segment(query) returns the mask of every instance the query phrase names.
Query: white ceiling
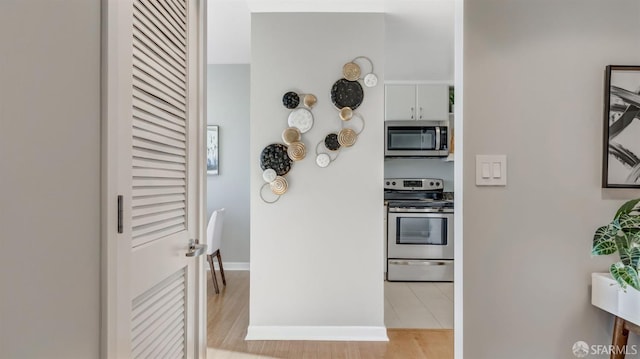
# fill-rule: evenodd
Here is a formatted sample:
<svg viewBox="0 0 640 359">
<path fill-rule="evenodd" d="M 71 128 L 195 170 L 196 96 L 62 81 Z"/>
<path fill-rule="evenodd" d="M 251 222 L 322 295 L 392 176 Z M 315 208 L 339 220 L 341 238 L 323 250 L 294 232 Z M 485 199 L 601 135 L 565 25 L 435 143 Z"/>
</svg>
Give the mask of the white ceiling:
<svg viewBox="0 0 640 359">
<path fill-rule="evenodd" d="M 454 5 L 453 0 L 208 0 L 208 64 L 250 64 L 250 43 L 251 13 L 270 12 L 380 12 L 386 14 L 386 32 L 385 45 L 387 52 L 385 78 L 396 80 L 431 80 L 444 81 L 453 79 L 453 53 Z"/>
</svg>

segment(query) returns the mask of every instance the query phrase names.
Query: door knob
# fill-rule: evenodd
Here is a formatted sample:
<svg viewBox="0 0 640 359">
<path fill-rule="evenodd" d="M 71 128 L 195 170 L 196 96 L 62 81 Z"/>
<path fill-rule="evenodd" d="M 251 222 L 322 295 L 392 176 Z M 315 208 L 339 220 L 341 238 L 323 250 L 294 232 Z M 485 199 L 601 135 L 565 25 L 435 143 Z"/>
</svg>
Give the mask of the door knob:
<svg viewBox="0 0 640 359">
<path fill-rule="evenodd" d="M 207 244 L 197 244 L 192 238 L 189 242 L 189 248 L 186 254 L 184 254 L 188 257 L 196 257 L 201 255 L 205 253 L 207 248 Z"/>
</svg>

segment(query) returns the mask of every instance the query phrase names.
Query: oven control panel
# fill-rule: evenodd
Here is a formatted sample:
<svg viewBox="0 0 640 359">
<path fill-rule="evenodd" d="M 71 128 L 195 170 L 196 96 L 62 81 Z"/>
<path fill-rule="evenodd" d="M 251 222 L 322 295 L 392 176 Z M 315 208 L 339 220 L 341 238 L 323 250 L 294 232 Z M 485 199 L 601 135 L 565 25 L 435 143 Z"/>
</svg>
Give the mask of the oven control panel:
<svg viewBox="0 0 640 359">
<path fill-rule="evenodd" d="M 410 190 L 414 191 L 418 190 L 422 191 L 427 190 L 441 190 L 444 188 L 443 179 L 427 178 L 386 178 L 384 181 L 384 189 L 395 190 Z"/>
</svg>

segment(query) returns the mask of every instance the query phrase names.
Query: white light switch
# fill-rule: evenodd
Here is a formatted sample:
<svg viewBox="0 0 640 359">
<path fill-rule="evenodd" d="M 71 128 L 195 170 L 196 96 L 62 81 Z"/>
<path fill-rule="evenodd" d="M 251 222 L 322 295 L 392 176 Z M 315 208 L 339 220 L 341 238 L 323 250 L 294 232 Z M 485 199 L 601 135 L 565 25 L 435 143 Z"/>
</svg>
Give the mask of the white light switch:
<svg viewBox="0 0 640 359">
<path fill-rule="evenodd" d="M 507 164 L 506 155 L 476 155 L 476 186 L 506 186 L 507 174 Z"/>
<path fill-rule="evenodd" d="M 492 162 L 493 168 L 493 178 L 501 178 L 501 163 L 499 162 Z"/>
<path fill-rule="evenodd" d="M 492 177 L 491 175 L 489 163 L 482 163 L 482 178 L 484 179 L 488 179 Z"/>
</svg>

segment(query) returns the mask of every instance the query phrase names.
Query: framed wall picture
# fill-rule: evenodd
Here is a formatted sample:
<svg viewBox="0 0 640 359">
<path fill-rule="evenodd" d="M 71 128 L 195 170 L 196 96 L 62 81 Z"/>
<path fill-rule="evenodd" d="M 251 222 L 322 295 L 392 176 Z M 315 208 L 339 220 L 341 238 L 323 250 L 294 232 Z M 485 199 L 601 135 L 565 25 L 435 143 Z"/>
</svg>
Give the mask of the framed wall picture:
<svg viewBox="0 0 640 359">
<path fill-rule="evenodd" d="M 207 128 L 207 137 L 206 146 L 207 154 L 206 158 L 207 162 L 207 173 L 210 175 L 219 175 L 219 139 L 218 141 L 219 133 L 219 129 L 217 125 L 208 125 Z"/>
<path fill-rule="evenodd" d="M 610 65 L 606 67 L 605 90 L 603 153 L 603 163 L 602 184 L 603 188 L 640 188 L 640 66 L 620 66 Z"/>
</svg>

